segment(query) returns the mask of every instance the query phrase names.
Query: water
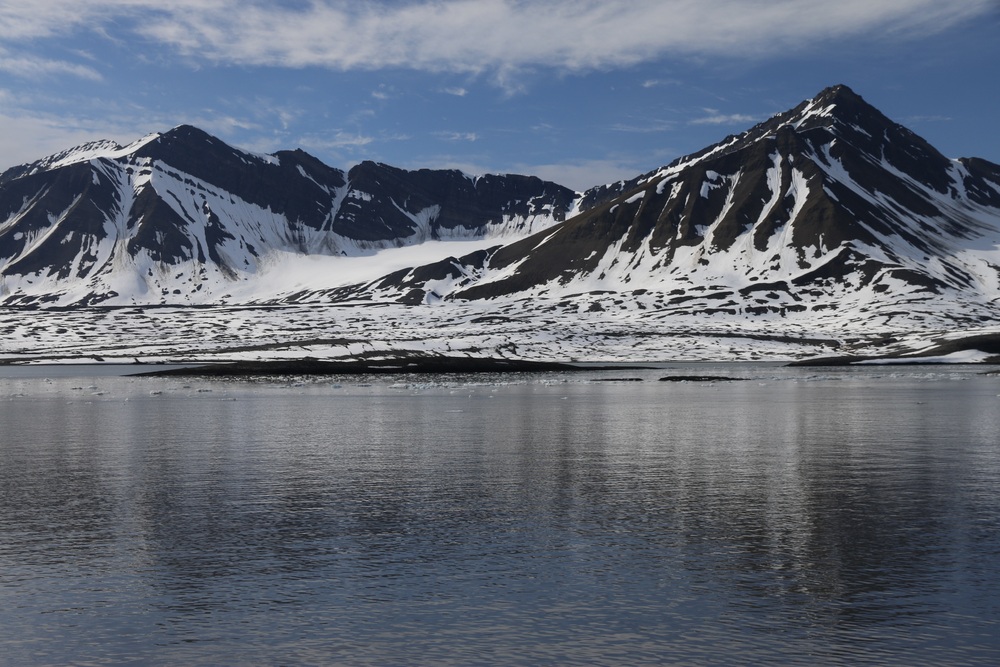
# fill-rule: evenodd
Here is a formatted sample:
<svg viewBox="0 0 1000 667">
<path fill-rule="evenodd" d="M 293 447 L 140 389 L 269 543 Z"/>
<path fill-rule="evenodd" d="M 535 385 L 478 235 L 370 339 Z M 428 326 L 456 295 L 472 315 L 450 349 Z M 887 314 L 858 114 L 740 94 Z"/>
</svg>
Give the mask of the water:
<svg viewBox="0 0 1000 667">
<path fill-rule="evenodd" d="M 285 379 L 250 382 L 128 378 L 84 368 L 0 369 L 0 664 L 852 664 L 997 664 L 1000 660 L 1000 382 L 973 367 L 904 369 L 786 369 L 775 366 L 698 364 L 651 371 L 533 376 Z M 732 383 L 656 383 L 665 374 L 721 374 L 751 379 Z M 640 377 L 644 382 L 594 382 L 607 377 Z"/>
</svg>

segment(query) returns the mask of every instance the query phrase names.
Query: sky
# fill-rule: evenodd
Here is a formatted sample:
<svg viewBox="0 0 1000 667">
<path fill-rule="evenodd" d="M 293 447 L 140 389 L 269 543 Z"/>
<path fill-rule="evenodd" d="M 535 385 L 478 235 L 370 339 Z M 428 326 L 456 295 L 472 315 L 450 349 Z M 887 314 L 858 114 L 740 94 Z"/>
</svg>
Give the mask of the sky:
<svg viewBox="0 0 1000 667">
<path fill-rule="evenodd" d="M 637 176 L 735 134 L 834 85 L 845 83 L 891 118 L 919 133 L 949 157 L 977 156 L 1000 163 L 1000 0 L 287 0 L 0 0 L 0 171 L 88 141 L 110 138 L 122 144 L 183 124 L 193 124 L 231 144 L 262 153 L 300 147 L 330 165 L 345 169 L 366 159 L 406 168 L 456 168 L 471 173 L 530 173 L 578 189 Z"/>
</svg>

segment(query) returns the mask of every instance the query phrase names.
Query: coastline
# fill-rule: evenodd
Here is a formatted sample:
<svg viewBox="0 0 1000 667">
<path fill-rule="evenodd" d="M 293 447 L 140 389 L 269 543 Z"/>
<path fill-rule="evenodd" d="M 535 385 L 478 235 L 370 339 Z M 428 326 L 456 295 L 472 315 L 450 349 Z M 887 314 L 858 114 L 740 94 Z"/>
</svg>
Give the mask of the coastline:
<svg viewBox="0 0 1000 667">
<path fill-rule="evenodd" d="M 357 375 L 380 374 L 449 374 L 568 372 L 619 370 L 654 369 L 653 365 L 630 364 L 626 365 L 592 364 L 578 364 L 565 362 L 516 360 L 499 358 L 435 357 L 411 357 L 394 359 L 341 361 L 327 361 L 308 357 L 294 360 L 244 361 L 205 364 L 131 374 L 138 377 L 176 377 L 180 376 L 205 377 L 242 377 L 268 375 Z"/>
<path fill-rule="evenodd" d="M 973 363 L 987 365 L 1000 365 L 1000 334 L 980 334 L 937 343 L 928 349 L 913 353 L 898 353 L 881 356 L 841 356 L 821 357 L 792 361 L 788 365 L 794 367 L 823 367 L 865 365 L 916 365 Z"/>
</svg>

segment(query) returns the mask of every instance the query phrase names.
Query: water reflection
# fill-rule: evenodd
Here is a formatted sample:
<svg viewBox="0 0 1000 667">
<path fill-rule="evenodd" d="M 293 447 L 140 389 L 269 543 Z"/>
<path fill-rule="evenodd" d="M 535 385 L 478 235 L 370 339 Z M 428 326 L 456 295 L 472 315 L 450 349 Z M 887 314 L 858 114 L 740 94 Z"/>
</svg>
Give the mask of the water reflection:
<svg viewBox="0 0 1000 667">
<path fill-rule="evenodd" d="M 103 396 L 56 387 L 0 402 L 4 436 L 0 474 L 0 624 L 21 639 L 11 654 L 18 664 L 57 662 L 481 662 L 638 663 L 687 662 L 884 663 L 982 662 L 998 655 L 1000 557 L 996 388 L 985 379 L 923 382 L 869 376 L 813 382 L 782 379 L 721 385 L 530 383 L 509 387 L 450 386 L 421 390 L 215 384 L 211 393 L 170 385 L 107 380 Z"/>
</svg>

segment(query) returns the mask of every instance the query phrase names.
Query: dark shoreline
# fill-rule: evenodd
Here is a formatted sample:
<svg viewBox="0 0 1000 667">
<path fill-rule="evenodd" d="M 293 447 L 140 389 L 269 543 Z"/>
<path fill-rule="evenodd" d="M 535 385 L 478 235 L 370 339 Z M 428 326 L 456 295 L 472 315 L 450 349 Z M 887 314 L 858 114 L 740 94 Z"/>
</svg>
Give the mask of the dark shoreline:
<svg viewBox="0 0 1000 667">
<path fill-rule="evenodd" d="M 792 367 L 849 366 L 864 362 L 892 365 L 942 365 L 941 361 L 928 361 L 929 358 L 941 357 L 963 351 L 979 351 L 993 356 L 977 363 L 987 365 L 1000 364 L 1000 334 L 990 334 L 975 335 L 942 342 L 918 354 L 908 353 L 898 353 L 881 356 L 841 356 L 821 357 L 790 362 L 788 365 Z M 945 363 L 963 363 L 958 361 Z"/>
<path fill-rule="evenodd" d="M 141 377 L 168 377 L 172 376 L 207 377 L 238 377 L 284 375 L 356 375 L 379 374 L 452 374 L 565 372 L 650 369 L 654 367 L 639 365 L 601 365 L 488 358 L 446 357 L 420 357 L 390 360 L 325 361 L 312 358 L 270 361 L 245 361 L 199 365 L 132 374 Z"/>
<path fill-rule="evenodd" d="M 931 361 L 926 358 L 916 357 L 909 358 L 898 356 L 890 356 L 888 357 L 835 357 L 801 360 L 788 363 L 786 367 L 846 367 L 866 365 L 871 366 L 892 366 L 897 367 L 920 366 L 931 366 L 968 365 L 968 362 L 957 361 L 951 362 Z M 975 362 L 971 365 L 984 366 L 993 366 L 1000 365 L 1000 357 L 995 357 L 984 361 Z"/>
</svg>

